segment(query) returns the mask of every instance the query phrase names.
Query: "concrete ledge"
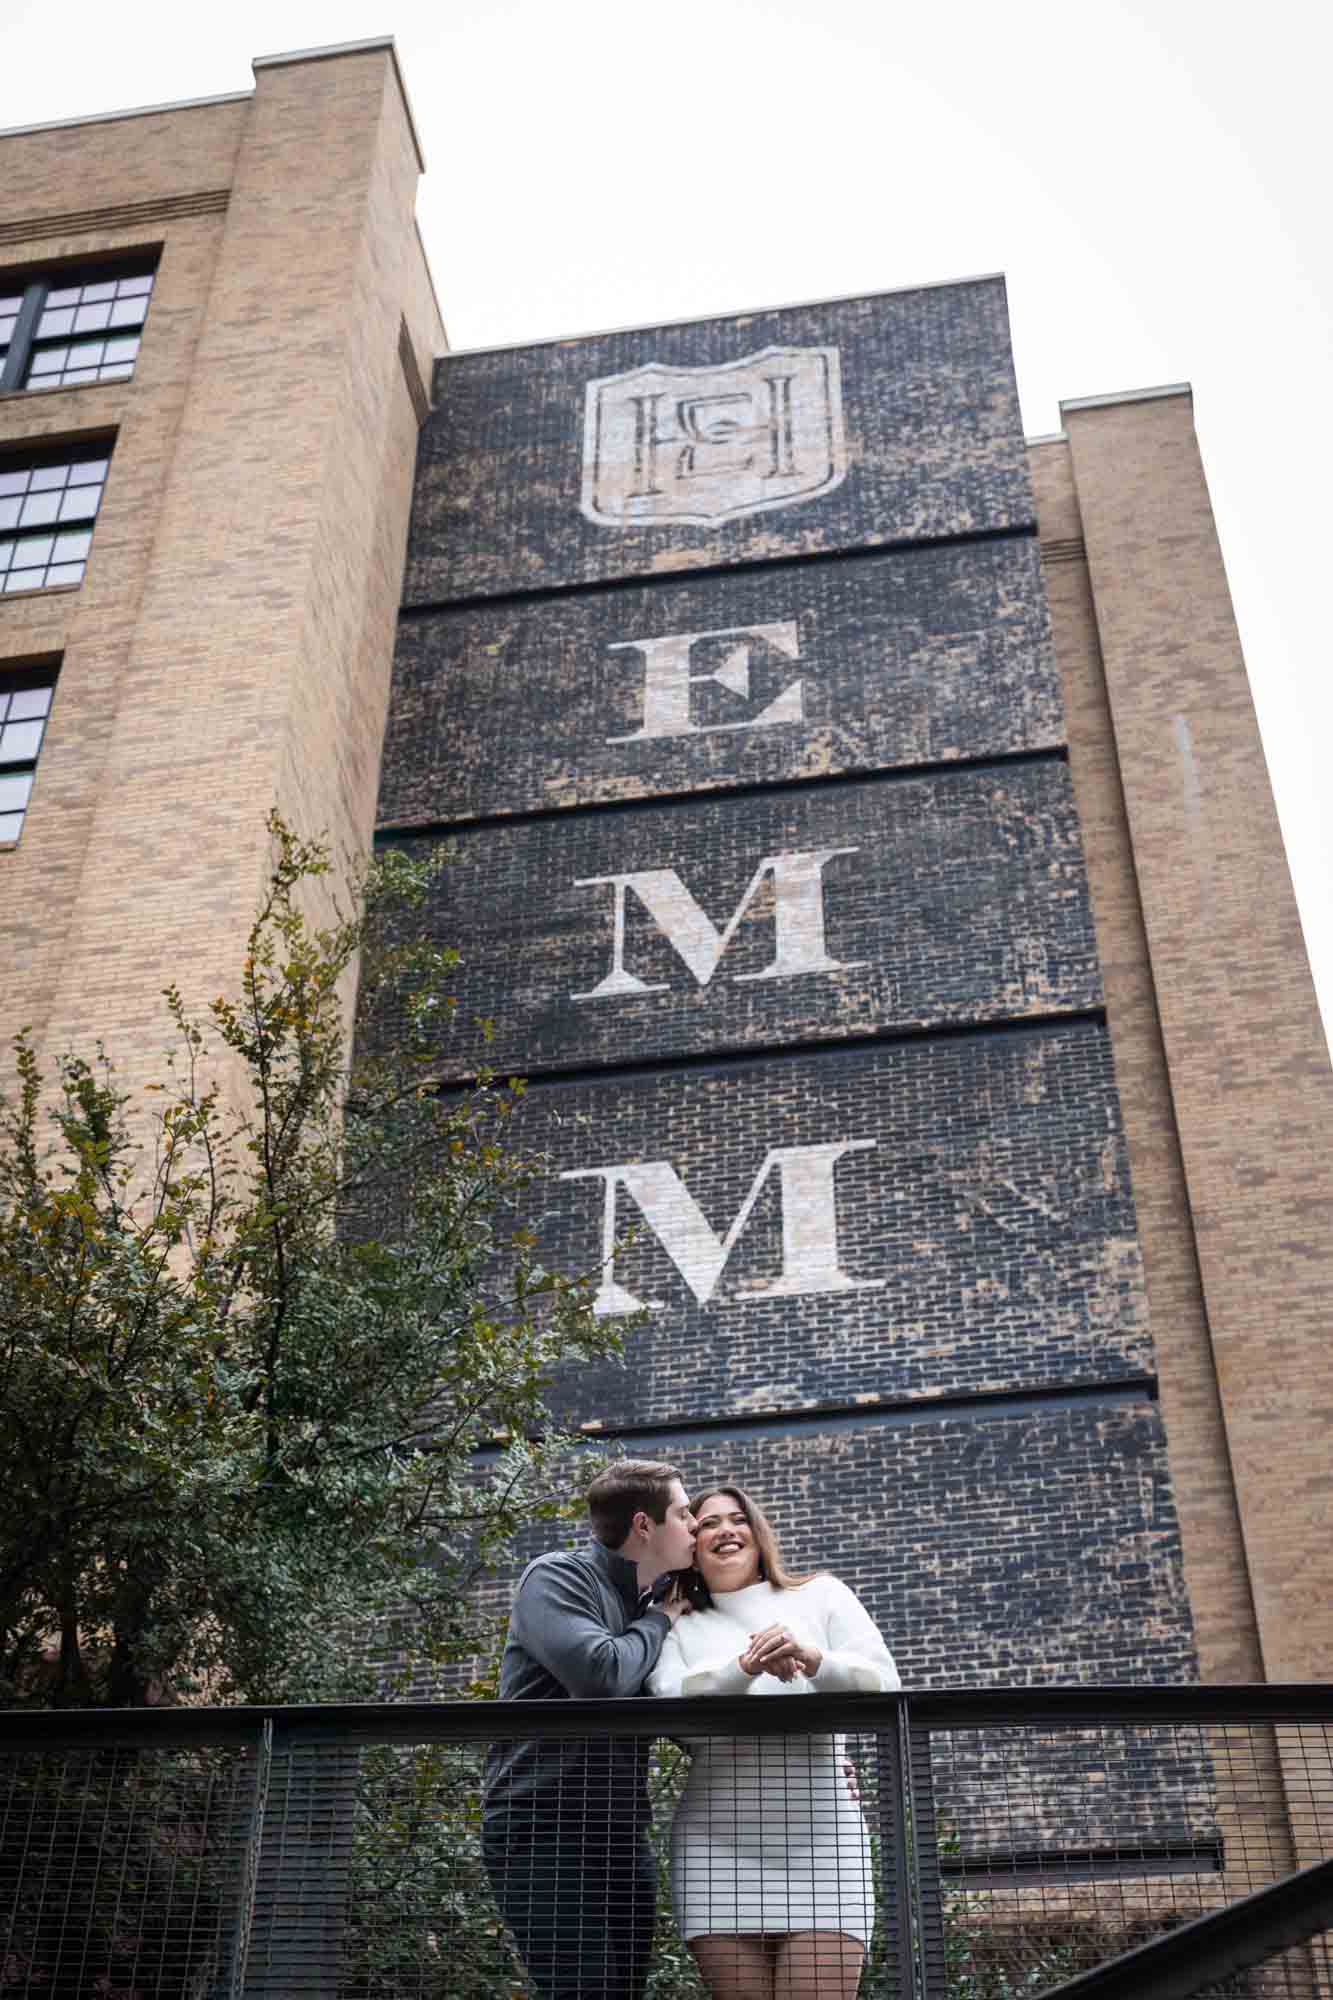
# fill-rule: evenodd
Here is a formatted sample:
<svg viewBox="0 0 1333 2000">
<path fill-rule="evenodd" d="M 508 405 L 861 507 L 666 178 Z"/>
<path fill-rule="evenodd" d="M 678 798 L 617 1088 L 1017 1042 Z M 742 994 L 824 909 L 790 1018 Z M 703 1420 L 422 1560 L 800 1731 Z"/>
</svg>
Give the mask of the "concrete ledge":
<svg viewBox="0 0 1333 2000">
<path fill-rule="evenodd" d="M 144 117 L 249 100 L 253 94 L 250 90 L 158 103 L 125 109 L 34 123 L 0 130 L 0 139 L 101 123 Z"/>
<path fill-rule="evenodd" d="M 1062 415 L 1067 412 L 1181 396 L 1192 400 L 1192 384 L 1184 382 L 1073 399 L 1062 399 L 1058 404 Z"/>
</svg>

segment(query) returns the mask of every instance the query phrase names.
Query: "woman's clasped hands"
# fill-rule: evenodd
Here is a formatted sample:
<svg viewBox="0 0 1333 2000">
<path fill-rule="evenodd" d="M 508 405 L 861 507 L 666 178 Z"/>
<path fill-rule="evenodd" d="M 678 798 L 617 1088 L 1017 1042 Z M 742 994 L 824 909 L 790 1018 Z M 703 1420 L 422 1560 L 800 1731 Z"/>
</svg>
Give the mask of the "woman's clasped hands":
<svg viewBox="0 0 1333 2000">
<path fill-rule="evenodd" d="M 819 1649 L 799 1641 L 785 1625 L 775 1624 L 750 1635 L 748 1647 L 737 1658 L 743 1672 L 753 1678 L 766 1673 L 786 1684 L 801 1675 L 813 1680 L 822 1664 L 822 1654 Z"/>
</svg>

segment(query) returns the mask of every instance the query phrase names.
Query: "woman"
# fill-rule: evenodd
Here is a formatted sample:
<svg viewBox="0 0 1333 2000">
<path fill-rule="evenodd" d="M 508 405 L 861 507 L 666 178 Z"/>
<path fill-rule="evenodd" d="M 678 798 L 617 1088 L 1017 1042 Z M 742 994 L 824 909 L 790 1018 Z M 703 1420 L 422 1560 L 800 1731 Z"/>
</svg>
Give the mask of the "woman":
<svg viewBox="0 0 1333 2000">
<path fill-rule="evenodd" d="M 864 1822 L 844 1769 L 844 1744 L 833 1736 L 686 1739 L 692 1763 L 672 1829 L 672 1893 L 678 1924 L 715 2000 L 854 2000 L 873 1920 L 870 1854 Z M 705 1490 L 691 1505 L 697 1521 L 692 1594 L 697 1608 L 669 1633 L 647 1691 L 658 1696 L 759 1695 L 892 1690 L 901 1684 L 893 1659 L 873 1622 L 849 1588 L 827 1573 L 795 1577 L 783 1565 L 776 1534 L 760 1508 L 738 1485 Z"/>
</svg>

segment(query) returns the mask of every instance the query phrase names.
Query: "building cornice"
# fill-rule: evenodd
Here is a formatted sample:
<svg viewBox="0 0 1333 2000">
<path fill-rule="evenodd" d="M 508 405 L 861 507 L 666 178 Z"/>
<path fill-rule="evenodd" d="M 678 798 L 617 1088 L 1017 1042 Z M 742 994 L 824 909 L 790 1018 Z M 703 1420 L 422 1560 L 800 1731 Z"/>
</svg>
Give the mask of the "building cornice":
<svg viewBox="0 0 1333 2000">
<path fill-rule="evenodd" d="M 0 130 L 0 139 L 158 115 L 239 102 L 247 102 L 253 97 L 253 91 L 241 91 L 158 103 L 55 120 L 43 121 Z"/>
<path fill-rule="evenodd" d="M 326 60 L 384 50 L 390 56 L 420 170 L 425 172 L 425 158 L 393 37 L 386 36 L 271 55 L 252 59 L 252 71 Z M 169 101 L 0 129 L 0 139 L 191 110 L 248 101 L 254 96 L 250 90 Z"/>
<path fill-rule="evenodd" d="M 1183 382 L 1072 399 L 1062 399 L 1059 404 L 1061 415 L 1070 412 L 1182 396 L 1192 401 L 1192 384 Z"/>
</svg>

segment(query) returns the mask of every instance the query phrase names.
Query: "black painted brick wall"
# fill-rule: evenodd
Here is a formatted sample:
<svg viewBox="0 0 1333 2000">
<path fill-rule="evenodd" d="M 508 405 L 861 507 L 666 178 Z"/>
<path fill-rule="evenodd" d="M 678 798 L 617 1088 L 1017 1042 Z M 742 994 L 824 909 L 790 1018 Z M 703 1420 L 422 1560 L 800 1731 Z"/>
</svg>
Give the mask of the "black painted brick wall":
<svg viewBox="0 0 1333 2000">
<path fill-rule="evenodd" d="M 694 1253 L 729 1230 L 770 1151 L 874 1141 L 831 1167 L 840 1270 L 875 1287 L 762 1298 L 819 1198 L 784 1207 L 773 1171 L 702 1305 L 634 1201 L 620 1190 L 615 1279 L 655 1306 L 618 1363 L 569 1373 L 556 1400 L 577 1422 L 624 1432 L 628 1450 L 675 1457 L 692 1481 L 737 1476 L 772 1507 L 796 1564 L 826 1564 L 857 1588 L 883 1625 L 909 1684 L 1179 1680 L 1195 1671 L 1127 1168 L 1067 774 L 1060 707 L 1000 280 L 982 282 L 445 360 L 422 444 L 379 812 L 384 829 L 456 828 L 457 856 L 430 914 L 442 938 L 465 949 L 460 1014 L 495 1016 L 500 1065 L 556 1072 L 528 1094 L 520 1137 L 552 1154 L 540 1225 L 553 1261 L 595 1269 L 602 1250 L 604 1183 L 560 1173 L 652 1163 L 672 1169 L 703 1215 Z M 711 522 L 606 523 L 584 477 L 586 385 L 646 365 L 715 371 L 771 346 L 839 350 L 847 449 L 845 474 L 816 496 Z M 763 855 L 856 846 L 826 865 L 828 949 L 865 968 L 738 984 L 773 948 L 773 898 L 765 887 L 708 983 L 701 987 L 631 895 L 626 965 L 664 993 L 574 1003 L 608 971 L 610 888 L 575 890 L 584 877 L 672 867 L 720 930 Z M 639 738 L 649 643 L 692 634 L 684 733 Z M 467 1026 L 443 1050 L 445 1071 L 465 1071 L 480 1051 Z M 705 396 L 745 377 L 698 376 Z"/>
<path fill-rule="evenodd" d="M 763 1497 L 800 1568 L 827 1567 L 854 1587 L 880 1624 L 907 1687 L 1179 1683 L 1198 1678 L 1159 1409 L 1148 1400 L 1129 1398 L 925 1417 L 855 1421 L 824 1430 L 661 1440 L 658 1448 L 684 1471 L 690 1492 L 727 1476 Z M 1150 1840 L 1162 1843 L 1215 1835 L 1206 1762 L 1164 1731 L 1151 1749 L 1142 1735 L 1129 1745 L 1114 1732 L 1050 1744 L 1034 1764 L 1029 1750 L 1007 1755 L 1000 1731 L 951 1738 L 949 1778 L 936 1804 L 963 1819 L 968 1851 L 1078 1849 L 1144 1838 L 1144 1791 L 1150 1761 L 1154 1777 Z M 1099 1782 L 1080 1782 L 1087 1765 L 1099 1770 Z M 997 1762 L 1010 1782 L 998 1785 Z"/>
<path fill-rule="evenodd" d="M 429 824 L 531 810 L 1047 749 L 1065 741 L 1058 683 L 1035 539 L 1019 537 L 961 547 L 924 548 L 843 561 L 768 565 L 754 571 L 411 616 L 400 624 L 378 817 L 383 827 Z M 692 688 L 691 719 L 703 729 L 757 715 L 799 680 L 801 720 L 687 736 L 609 743 L 643 726 L 643 655 L 629 648 L 665 635 L 743 630 L 761 624 L 796 626 L 797 660 L 765 641 L 750 647 L 748 698 L 704 679 Z M 710 639 L 694 647 L 690 664 L 697 675 L 715 671 L 736 640 Z"/>
<path fill-rule="evenodd" d="M 454 986 L 459 1005 L 441 1048 L 443 1067 L 456 1075 L 480 1064 L 529 1072 L 918 1027 L 1085 1010 L 1101 1003 L 1101 987 L 1075 809 L 1066 764 L 1056 761 L 893 779 L 508 823 L 459 834 L 425 916 L 430 935 L 465 952 Z M 688 965 L 643 901 L 656 885 L 624 893 L 624 969 L 655 991 L 596 993 L 612 971 L 616 890 L 605 877 L 671 869 L 721 935 L 765 858 L 836 851 L 775 921 L 774 877 L 768 872 L 711 974 L 704 959 Z M 819 961 L 812 917 L 822 910 L 824 954 L 847 968 L 756 979 L 781 947 L 799 964 Z M 475 1023 L 493 1018 L 495 1038 L 487 1043 Z M 680 915 L 668 905 L 661 913 L 670 926 Z"/>
<path fill-rule="evenodd" d="M 716 1480 L 733 1479 L 761 1498 L 797 1571 L 826 1566 L 854 1588 L 879 1622 L 908 1687 L 1033 1685 L 1080 1681 L 1168 1683 L 1195 1678 L 1180 1552 L 1157 1404 L 1127 1395 L 934 1413 L 925 1410 L 719 1433 L 676 1431 L 653 1439 L 652 1451 L 680 1467 L 692 1495 Z"/>
<path fill-rule="evenodd" d="M 714 1432 L 685 1431 L 655 1438 L 651 1448 L 679 1466 L 694 1497 L 718 1480 L 734 1481 L 763 1497 L 794 1570 L 829 1569 L 852 1585 L 880 1624 L 908 1687 L 1189 1683 L 1197 1673 L 1159 1411 L 1145 1394 L 1002 1402 L 949 1413 L 921 1410 Z M 955 1730 L 935 1739 L 937 1809 L 971 1856 L 1044 1853 L 1055 1867 L 1070 1850 L 1176 1845 L 1220 1849 L 1215 1773 L 1190 1731 L 1066 1732 L 1031 1743 L 1028 1730 Z M 551 1544 L 549 1529 L 527 1539 L 519 1561 Z M 423 1698 L 443 1691 L 424 1682 L 415 1692 Z M 1151 1817 L 1144 1820 L 1151 1772 Z"/>
<path fill-rule="evenodd" d="M 782 1270 L 782 1206 L 772 1173 L 709 1299 L 701 1305 L 623 1188 L 618 1197 L 618 1230 L 637 1234 L 615 1259 L 614 1277 L 636 1297 L 663 1305 L 627 1337 L 624 1363 L 585 1368 L 564 1385 L 560 1403 L 573 1418 L 623 1424 L 889 1398 L 1092 1382 L 1152 1367 L 1131 1195 L 1103 1027 L 1078 1023 L 587 1082 L 543 1086 L 531 1092 L 523 1135 L 551 1149 L 553 1176 L 542 1203 L 549 1261 L 590 1270 L 600 1261 L 604 1182 L 556 1179 L 560 1172 L 632 1162 L 669 1162 L 719 1238 L 726 1235 L 770 1149 L 871 1140 L 874 1147 L 844 1154 L 833 1167 L 840 1265 L 850 1278 L 884 1280 L 880 1288 L 764 1299 L 752 1295 Z"/>
<path fill-rule="evenodd" d="M 1169 1681 L 1193 1678 L 1178 1546 L 1157 1409 L 1146 1402 L 1106 1403 L 938 1421 L 852 1424 L 821 1436 L 755 1437 L 672 1448 L 673 1458 L 703 1482 L 729 1473 L 767 1499 L 798 1563 L 829 1566 L 863 1596 L 883 1628 L 907 1685 L 1019 1685 L 1042 1681 Z"/>
<path fill-rule="evenodd" d="M 445 357 L 436 366 L 434 411 L 422 430 L 404 596 L 409 605 L 585 583 L 688 568 L 1033 526 L 1035 520 L 1011 359 L 1003 279 L 995 279 L 527 347 Z M 693 368 L 730 363 L 776 344 L 839 349 L 850 469 L 840 486 L 816 499 L 707 526 L 605 527 L 579 513 L 586 384 L 653 363 Z"/>
</svg>

